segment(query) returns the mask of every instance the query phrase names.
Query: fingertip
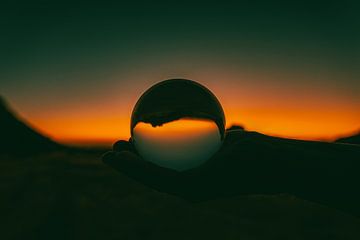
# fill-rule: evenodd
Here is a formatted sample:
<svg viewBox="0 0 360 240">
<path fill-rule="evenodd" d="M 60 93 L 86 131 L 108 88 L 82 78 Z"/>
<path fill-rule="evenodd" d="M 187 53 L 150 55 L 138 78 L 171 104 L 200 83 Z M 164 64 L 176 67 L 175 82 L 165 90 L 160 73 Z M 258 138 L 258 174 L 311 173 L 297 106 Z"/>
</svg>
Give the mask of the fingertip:
<svg viewBox="0 0 360 240">
<path fill-rule="evenodd" d="M 112 160 L 115 156 L 116 153 L 112 151 L 108 151 L 110 152 L 105 152 L 107 153 L 103 154 L 102 158 L 101 158 L 104 163 L 106 164 L 110 164 Z"/>
<path fill-rule="evenodd" d="M 132 165 L 141 165 L 143 162 L 137 155 L 132 152 L 128 151 L 123 151 L 119 152 L 115 151 L 111 151 L 106 153 L 102 156 L 102 160 L 104 163 L 113 167 L 125 166 Z"/>
<path fill-rule="evenodd" d="M 132 151 L 133 149 L 132 144 L 129 142 L 124 140 L 121 140 L 117 141 L 117 142 L 113 144 L 113 150 L 118 152 L 125 151 Z"/>
</svg>

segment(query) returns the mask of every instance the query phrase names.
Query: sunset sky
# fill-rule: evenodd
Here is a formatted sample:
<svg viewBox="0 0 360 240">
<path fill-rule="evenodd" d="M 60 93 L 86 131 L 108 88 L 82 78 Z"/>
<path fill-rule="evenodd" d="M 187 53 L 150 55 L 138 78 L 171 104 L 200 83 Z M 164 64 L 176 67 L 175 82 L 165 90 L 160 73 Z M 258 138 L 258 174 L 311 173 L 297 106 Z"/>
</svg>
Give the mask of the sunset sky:
<svg viewBox="0 0 360 240">
<path fill-rule="evenodd" d="M 130 131 L 130 117 L 133 106 L 142 93 L 155 83 L 170 78 L 188 78 L 203 84 L 217 96 L 224 109 L 228 126 L 235 123 L 244 125 L 246 129 L 273 135 L 300 139 L 331 140 L 337 136 L 349 134 L 360 129 L 360 4 L 343 1 L 317 3 L 312 2 L 266 3 L 256 4 L 252 1 L 235 4 L 214 4 L 198 5 L 181 1 L 177 3 L 136 3 L 129 5 L 102 2 L 97 4 L 87 1 L 76 3 L 54 2 L 50 4 L 27 1 L 10 1 L 2 6 L 0 12 L 1 37 L 0 42 L 0 93 L 20 115 L 33 126 L 54 139 L 63 143 L 78 144 L 110 143 L 118 139 L 128 139 Z"/>
</svg>

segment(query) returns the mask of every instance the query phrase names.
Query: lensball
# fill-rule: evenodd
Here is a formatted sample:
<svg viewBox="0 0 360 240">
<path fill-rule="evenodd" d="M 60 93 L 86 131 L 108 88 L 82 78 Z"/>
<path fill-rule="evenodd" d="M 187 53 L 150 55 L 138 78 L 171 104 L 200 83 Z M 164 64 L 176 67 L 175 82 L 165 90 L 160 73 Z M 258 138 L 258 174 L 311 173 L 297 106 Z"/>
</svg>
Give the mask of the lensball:
<svg viewBox="0 0 360 240">
<path fill-rule="evenodd" d="M 197 167 L 209 160 L 221 147 L 225 133 L 225 117 L 221 105 L 213 93 L 203 86 L 196 82 L 184 79 L 169 79 L 156 84 L 149 89 L 140 97 L 135 106 L 131 118 L 131 138 L 137 152 L 144 160 L 149 161 L 159 166 L 176 170 L 182 171 Z"/>
</svg>

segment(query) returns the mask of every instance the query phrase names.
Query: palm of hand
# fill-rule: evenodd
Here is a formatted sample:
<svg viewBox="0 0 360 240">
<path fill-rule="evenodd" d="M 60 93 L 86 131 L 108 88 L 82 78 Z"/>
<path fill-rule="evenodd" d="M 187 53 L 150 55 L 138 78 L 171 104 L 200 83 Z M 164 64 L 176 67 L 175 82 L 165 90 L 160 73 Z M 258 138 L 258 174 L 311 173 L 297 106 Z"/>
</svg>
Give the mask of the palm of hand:
<svg viewBox="0 0 360 240">
<path fill-rule="evenodd" d="M 283 189 L 275 183 L 276 179 L 274 171 L 270 169 L 269 160 L 273 157 L 268 153 L 273 151 L 273 146 L 257 139 L 260 135 L 253 133 L 248 133 L 241 131 L 230 131 L 227 134 L 222 148 L 209 160 L 205 164 L 193 169 L 181 172 L 161 167 L 143 160 L 136 152 L 131 142 L 123 141 L 119 141 L 114 144 L 113 151 L 106 153 L 103 158 L 104 162 L 119 171 L 138 181 L 159 191 L 165 192 L 183 197 L 190 200 L 201 200 L 239 194 L 254 193 L 261 193 L 278 192 Z"/>
</svg>

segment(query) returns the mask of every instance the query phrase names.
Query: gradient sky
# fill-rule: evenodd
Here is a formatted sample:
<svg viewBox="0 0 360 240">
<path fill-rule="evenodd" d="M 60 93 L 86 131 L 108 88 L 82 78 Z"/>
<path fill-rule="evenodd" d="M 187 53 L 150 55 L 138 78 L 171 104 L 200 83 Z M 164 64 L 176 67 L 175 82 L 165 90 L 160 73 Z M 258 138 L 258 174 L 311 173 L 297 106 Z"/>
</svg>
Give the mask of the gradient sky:
<svg viewBox="0 0 360 240">
<path fill-rule="evenodd" d="M 130 6 L 118 3 L 68 2 L 58 2 L 5 1 L 0 10 L 0 92 L 11 104 L 14 109 L 32 125 L 60 142 L 71 143 L 101 142 L 108 143 L 120 138 L 128 138 L 131 111 L 139 96 L 154 83 L 170 78 L 188 78 L 199 82 L 209 88 L 219 99 L 225 110 L 228 126 L 234 123 L 241 123 L 248 129 L 279 136 L 307 139 L 331 139 L 339 135 L 350 133 L 360 128 L 360 10 L 358 2 L 328 1 L 321 3 L 307 2 L 259 3 L 247 2 L 214 4 L 210 2 L 198 5 L 181 1 L 177 3 L 146 3 L 137 2 Z"/>
</svg>

